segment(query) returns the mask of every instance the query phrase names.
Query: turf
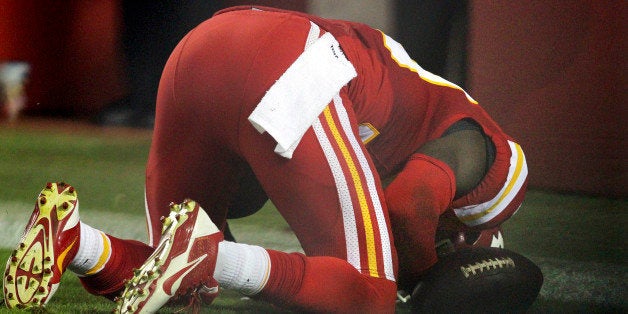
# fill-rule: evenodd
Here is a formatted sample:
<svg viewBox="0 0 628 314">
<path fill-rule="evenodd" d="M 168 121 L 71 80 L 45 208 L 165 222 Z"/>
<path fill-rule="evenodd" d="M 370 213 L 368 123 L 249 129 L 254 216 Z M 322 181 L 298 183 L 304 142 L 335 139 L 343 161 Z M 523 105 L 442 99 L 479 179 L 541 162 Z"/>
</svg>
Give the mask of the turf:
<svg viewBox="0 0 628 314">
<path fill-rule="evenodd" d="M 81 188 L 81 195 L 94 209 L 118 212 L 143 207 L 143 196 L 144 168 L 150 144 L 150 133 L 116 129 L 106 129 L 77 125 L 64 121 L 36 121 L 21 125 L 0 128 L 0 181 L 3 187 L 0 191 L 0 201 L 27 201 L 34 200 L 38 191 L 49 181 L 65 181 Z"/>
<path fill-rule="evenodd" d="M 107 232 L 126 238 L 133 238 L 145 241 L 145 230 L 136 226 L 143 225 L 143 195 L 144 167 L 150 144 L 150 131 L 99 128 L 66 121 L 32 120 L 13 126 L 0 126 L 0 261 L 5 261 L 25 224 L 37 194 L 47 181 L 66 181 L 77 188 L 81 202 L 81 215 L 86 222 Z M 528 257 L 540 266 L 545 276 L 545 281 L 539 298 L 531 309 L 531 313 L 591 313 L 628 312 L 626 287 L 627 277 L 625 228 L 628 218 L 626 200 L 562 194 L 531 190 L 520 210 L 504 227 L 506 246 Z M 257 214 L 251 217 L 229 221 L 239 242 L 263 245 L 270 248 L 291 251 L 300 249 L 298 243 L 270 202 Z M 85 293 L 75 275 L 64 275 L 60 289 L 44 311 L 51 313 L 110 313 L 113 307 L 110 301 Z M 225 291 L 208 310 L 224 313 L 278 313 L 278 309 L 262 302 L 246 299 L 231 291 Z M 400 304 L 397 313 L 407 313 L 407 309 Z M 177 308 L 166 308 L 163 313 L 175 312 Z M 0 313 L 8 312 L 5 308 L 0 308 Z"/>
</svg>

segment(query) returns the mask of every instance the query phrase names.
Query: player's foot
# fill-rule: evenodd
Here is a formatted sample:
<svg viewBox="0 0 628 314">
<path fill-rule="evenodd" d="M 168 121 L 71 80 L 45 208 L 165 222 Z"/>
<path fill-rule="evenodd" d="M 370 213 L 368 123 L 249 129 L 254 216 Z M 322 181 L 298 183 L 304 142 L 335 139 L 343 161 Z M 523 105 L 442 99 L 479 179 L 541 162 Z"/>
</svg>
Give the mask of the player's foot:
<svg viewBox="0 0 628 314">
<path fill-rule="evenodd" d="M 80 240 L 79 207 L 76 191 L 73 187 L 64 183 L 48 183 L 38 196 L 33 213 L 17 247 L 12 253 L 7 262 L 3 280 L 5 305 L 9 308 L 29 308 L 46 304 L 57 289 L 62 275 L 78 249 Z"/>
<path fill-rule="evenodd" d="M 223 235 L 199 205 L 195 201 L 187 200 L 180 204 L 171 204 L 169 216 L 163 219 L 162 236 L 154 252 L 139 269 L 135 270 L 134 277 L 127 282 L 124 290 L 117 302 L 117 313 L 152 313 L 159 309 L 171 299 L 187 298 L 201 294 L 203 301 L 210 303 L 218 292 L 218 284 L 212 277 L 215 266 L 218 247 L 218 243 L 223 240 Z"/>
</svg>

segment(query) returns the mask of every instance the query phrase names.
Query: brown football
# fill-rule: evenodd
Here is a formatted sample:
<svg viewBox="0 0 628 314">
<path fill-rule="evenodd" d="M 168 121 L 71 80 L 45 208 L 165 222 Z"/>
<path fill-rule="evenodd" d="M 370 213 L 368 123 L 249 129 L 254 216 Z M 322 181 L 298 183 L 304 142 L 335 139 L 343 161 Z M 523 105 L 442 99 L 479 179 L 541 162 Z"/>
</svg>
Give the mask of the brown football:
<svg viewBox="0 0 628 314">
<path fill-rule="evenodd" d="M 535 301 L 540 291 L 543 281 L 543 276 L 539 267 L 530 260 L 522 255 L 506 249 L 498 248 L 475 248 L 456 251 L 440 258 L 437 264 L 426 274 L 415 288 L 410 299 L 410 305 L 414 312 L 421 313 L 502 313 L 525 312 Z"/>
</svg>

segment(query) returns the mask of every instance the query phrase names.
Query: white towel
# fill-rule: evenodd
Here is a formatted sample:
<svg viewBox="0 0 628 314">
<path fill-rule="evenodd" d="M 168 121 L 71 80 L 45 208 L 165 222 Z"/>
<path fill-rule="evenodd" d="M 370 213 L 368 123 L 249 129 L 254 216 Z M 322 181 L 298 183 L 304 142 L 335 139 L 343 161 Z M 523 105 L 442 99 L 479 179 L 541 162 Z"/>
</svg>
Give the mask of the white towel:
<svg viewBox="0 0 628 314">
<path fill-rule="evenodd" d="M 282 75 L 267 92 L 248 119 L 260 133 L 268 132 L 278 143 L 274 151 L 284 157 L 290 159 L 294 151 L 305 133 L 341 88 L 357 75 L 353 66 L 346 58 L 337 41 L 330 33 L 326 33 L 312 43 Z"/>
</svg>

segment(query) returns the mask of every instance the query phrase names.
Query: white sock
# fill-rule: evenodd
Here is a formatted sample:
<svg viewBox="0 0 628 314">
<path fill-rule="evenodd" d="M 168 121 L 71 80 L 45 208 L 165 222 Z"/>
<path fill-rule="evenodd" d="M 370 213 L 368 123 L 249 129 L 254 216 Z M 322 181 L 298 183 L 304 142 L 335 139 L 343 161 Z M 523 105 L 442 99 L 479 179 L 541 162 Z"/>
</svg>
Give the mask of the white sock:
<svg viewBox="0 0 628 314">
<path fill-rule="evenodd" d="M 223 288 L 236 290 L 245 295 L 254 295 L 258 293 L 263 289 L 267 282 L 271 266 L 270 259 L 267 251 L 263 247 L 225 241 L 219 243 L 216 265 L 214 272 L 214 277 Z"/>
<path fill-rule="evenodd" d="M 96 273 L 103 269 L 105 264 L 109 259 L 111 255 L 111 244 L 109 239 L 106 234 L 80 221 L 80 245 L 76 255 L 68 267 L 68 269 L 80 276 L 91 275 Z"/>
</svg>

